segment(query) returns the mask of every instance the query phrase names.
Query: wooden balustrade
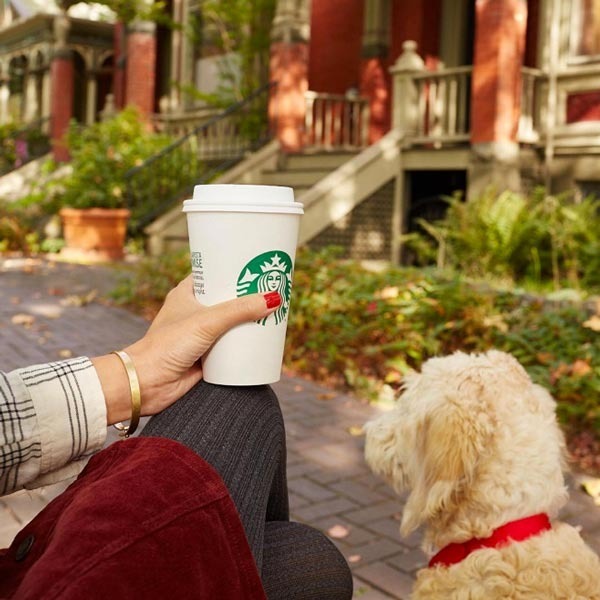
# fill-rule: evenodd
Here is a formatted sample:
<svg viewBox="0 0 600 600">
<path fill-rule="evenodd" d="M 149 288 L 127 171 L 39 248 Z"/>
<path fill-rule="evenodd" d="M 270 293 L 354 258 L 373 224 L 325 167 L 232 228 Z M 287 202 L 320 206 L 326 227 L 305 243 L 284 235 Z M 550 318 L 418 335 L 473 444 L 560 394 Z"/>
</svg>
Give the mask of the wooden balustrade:
<svg viewBox="0 0 600 600">
<path fill-rule="evenodd" d="M 396 95 L 393 101 L 398 104 L 394 112 L 398 115 L 395 125 L 406 132 L 410 143 L 415 144 L 431 145 L 438 147 L 443 145 L 468 142 L 470 135 L 470 124 L 469 119 L 472 65 L 429 72 L 422 69 L 405 70 L 396 68 L 394 73 Z M 535 144 L 540 141 L 545 117 L 545 94 L 547 94 L 546 77 L 542 70 L 522 67 L 521 109 L 517 141 L 528 144 Z"/>
<path fill-rule="evenodd" d="M 369 111 L 367 98 L 351 95 L 340 95 L 307 91 L 305 95 L 306 106 L 305 115 L 305 147 L 309 148 L 330 149 L 358 149 L 366 147 L 368 143 Z"/>
<path fill-rule="evenodd" d="M 464 66 L 432 72 L 424 72 L 410 75 L 416 90 L 416 96 L 417 103 L 411 140 L 416 143 L 429 143 L 438 144 L 462 142 L 469 140 L 469 106 L 472 66 Z"/>
<path fill-rule="evenodd" d="M 520 143 L 531 144 L 535 144 L 540 141 L 542 126 L 542 116 L 544 112 L 545 105 L 542 101 L 542 85 L 545 81 L 546 77 L 541 70 L 527 67 L 522 67 L 521 72 L 522 75 L 520 109 L 520 114 L 517 137 Z"/>
<path fill-rule="evenodd" d="M 174 137 L 181 137 L 188 134 L 220 113 L 222 109 L 211 107 L 207 107 L 199 109 L 187 111 L 173 112 L 163 112 L 152 115 L 152 119 L 155 129 L 160 132 L 165 133 Z"/>
</svg>

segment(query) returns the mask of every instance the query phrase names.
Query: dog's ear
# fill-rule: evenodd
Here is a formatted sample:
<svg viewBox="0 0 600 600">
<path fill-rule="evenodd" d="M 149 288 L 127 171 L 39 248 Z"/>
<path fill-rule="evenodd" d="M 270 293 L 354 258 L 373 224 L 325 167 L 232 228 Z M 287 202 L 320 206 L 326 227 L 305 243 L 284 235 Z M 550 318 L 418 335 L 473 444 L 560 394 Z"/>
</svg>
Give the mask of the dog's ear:
<svg viewBox="0 0 600 600">
<path fill-rule="evenodd" d="M 367 463 L 374 472 L 384 478 L 399 494 L 407 483 L 400 455 L 399 442 L 405 439 L 401 413 L 397 409 L 386 413 L 364 424 L 365 438 L 365 458 Z"/>
<path fill-rule="evenodd" d="M 412 490 L 404 510 L 400 529 L 403 535 L 408 535 L 425 521 L 451 514 L 468 491 L 476 475 L 478 463 L 488 448 L 493 434 L 493 416 L 484 397 L 484 387 L 477 381 L 466 378 L 454 389 L 446 390 L 445 397 L 429 406 L 417 428 L 414 452 L 411 458 Z"/>
</svg>

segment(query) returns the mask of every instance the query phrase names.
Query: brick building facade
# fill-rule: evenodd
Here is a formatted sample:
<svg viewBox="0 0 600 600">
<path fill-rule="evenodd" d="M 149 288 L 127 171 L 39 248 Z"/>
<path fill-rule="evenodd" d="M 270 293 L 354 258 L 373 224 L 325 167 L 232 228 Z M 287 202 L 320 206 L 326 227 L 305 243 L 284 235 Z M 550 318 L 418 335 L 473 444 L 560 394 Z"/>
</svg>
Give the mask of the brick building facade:
<svg viewBox="0 0 600 600">
<path fill-rule="evenodd" d="M 271 30 L 271 80 L 278 83 L 268 105 L 274 132 L 284 154 L 343 152 L 355 153 L 376 145 L 391 132 L 400 132 L 402 154 L 395 180 L 394 220 L 405 230 L 418 217 L 435 216 L 442 206 L 441 197 L 456 191 L 475 195 L 491 184 L 501 188 L 524 189 L 542 183 L 554 191 L 579 188 L 583 194 L 600 192 L 600 7 L 599 0 L 301 0 L 278 0 Z M 15 9 L 0 18 L 0 123 L 12 117 L 25 120 L 52 115 L 52 130 L 57 156 L 62 158 L 60 140 L 71 116 L 87 124 L 96 120 L 111 95 L 116 109 L 132 102 L 147 116 L 161 112 L 187 120 L 198 107 L 182 91 L 187 84 L 208 93 L 214 85 L 216 58 L 198 48 L 185 32 L 192 16 L 202 9 L 196 0 L 168 0 L 166 9 L 181 28 L 169 29 L 149 22 L 118 23 L 113 19 L 96 19 L 68 10 L 65 16 L 57 9 L 17 15 Z M 39 1 L 21 0 L 19 6 Z"/>
</svg>

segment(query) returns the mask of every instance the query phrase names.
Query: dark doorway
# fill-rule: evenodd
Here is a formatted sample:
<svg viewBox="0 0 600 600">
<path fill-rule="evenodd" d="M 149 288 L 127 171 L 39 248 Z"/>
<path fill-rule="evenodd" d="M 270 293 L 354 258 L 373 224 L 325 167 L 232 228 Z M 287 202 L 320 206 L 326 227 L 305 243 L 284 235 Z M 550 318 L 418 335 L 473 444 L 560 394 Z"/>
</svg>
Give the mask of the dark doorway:
<svg viewBox="0 0 600 600">
<path fill-rule="evenodd" d="M 408 173 L 409 181 L 409 194 L 410 200 L 408 220 L 408 232 L 420 230 L 417 220 L 421 219 L 433 221 L 443 218 L 447 209 L 447 203 L 444 198 L 460 192 L 464 199 L 466 188 L 466 170 L 445 170 L 441 171 L 413 171 Z"/>
<path fill-rule="evenodd" d="M 73 89 L 73 118 L 79 123 L 85 123 L 86 113 L 86 100 L 87 92 L 86 88 L 87 84 L 86 75 L 86 66 L 83 57 L 77 52 L 73 52 L 73 68 L 74 72 Z"/>
<path fill-rule="evenodd" d="M 106 96 L 110 93 L 112 93 L 114 68 L 114 56 L 109 56 L 103 61 L 97 74 L 96 110 L 95 120 L 105 107 L 106 105 Z"/>
</svg>

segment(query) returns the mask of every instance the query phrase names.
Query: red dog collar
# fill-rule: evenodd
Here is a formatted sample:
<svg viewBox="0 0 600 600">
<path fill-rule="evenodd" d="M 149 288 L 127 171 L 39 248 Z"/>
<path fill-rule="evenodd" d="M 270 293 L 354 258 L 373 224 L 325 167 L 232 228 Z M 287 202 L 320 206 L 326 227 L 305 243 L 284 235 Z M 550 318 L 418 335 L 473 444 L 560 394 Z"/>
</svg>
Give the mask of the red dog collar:
<svg viewBox="0 0 600 600">
<path fill-rule="evenodd" d="M 476 538 L 463 542 L 449 544 L 440 550 L 429 562 L 429 568 L 437 565 L 448 566 L 458 563 L 475 551 L 482 548 L 496 548 L 507 544 L 513 541 L 522 541 L 550 529 L 551 525 L 547 514 L 542 513 L 510 522 L 494 530 L 491 536 L 484 538 Z"/>
</svg>

